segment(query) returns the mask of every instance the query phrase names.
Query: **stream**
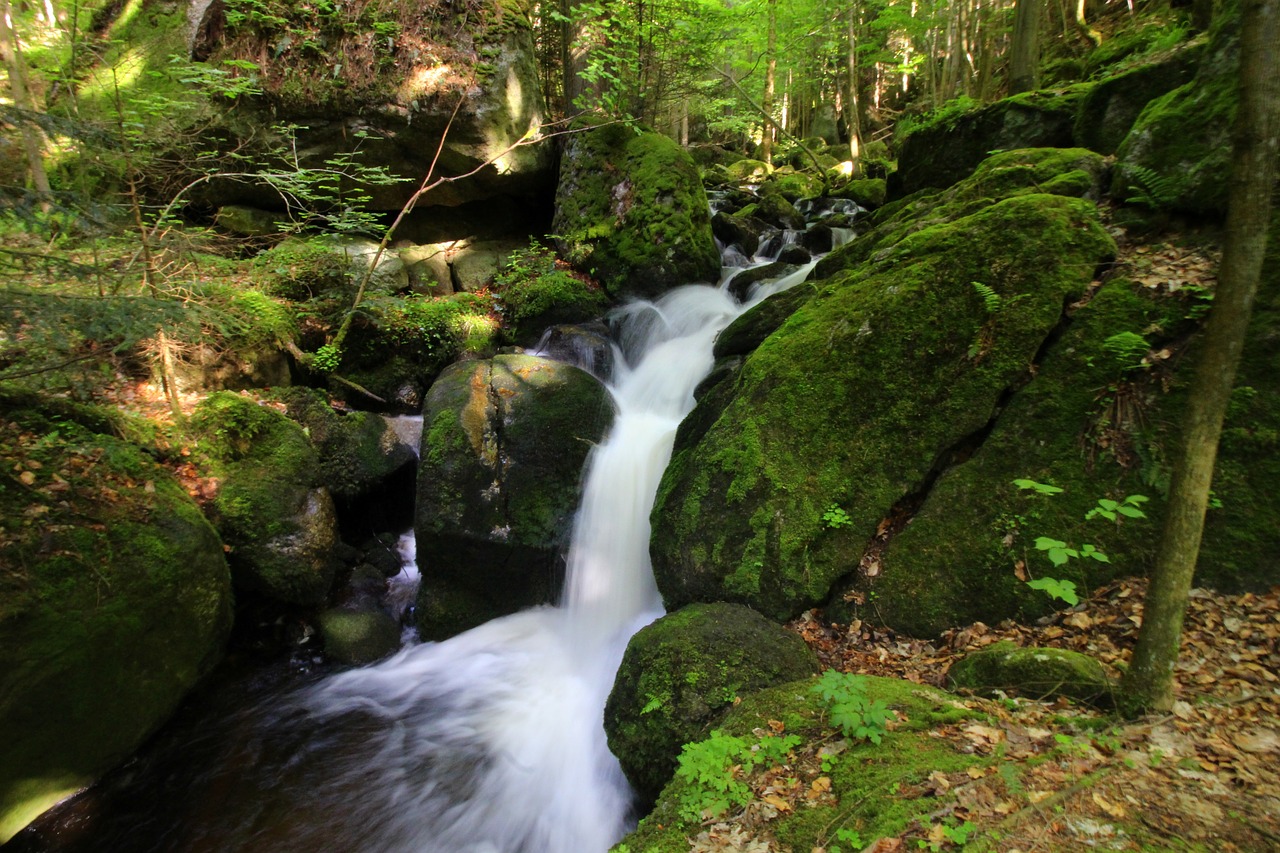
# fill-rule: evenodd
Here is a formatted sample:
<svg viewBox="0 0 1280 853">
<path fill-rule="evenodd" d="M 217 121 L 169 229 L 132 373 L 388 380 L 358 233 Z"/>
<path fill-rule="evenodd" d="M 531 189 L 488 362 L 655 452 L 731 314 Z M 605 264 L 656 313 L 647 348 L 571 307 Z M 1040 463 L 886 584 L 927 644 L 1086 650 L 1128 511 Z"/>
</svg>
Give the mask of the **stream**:
<svg viewBox="0 0 1280 853">
<path fill-rule="evenodd" d="M 417 853 L 603 853 L 634 824 L 631 791 L 606 743 L 601 713 L 629 637 L 663 612 L 649 562 L 649 515 L 679 422 L 694 407 L 694 389 L 711 369 L 714 338 L 728 323 L 765 297 L 805 280 L 816 260 L 777 280 L 753 285 L 744 303 L 730 295 L 731 267 L 718 285 L 684 285 L 655 300 L 629 303 L 612 315 L 619 357 L 607 383 L 620 411 L 610 433 L 588 459 L 582 499 L 569 548 L 565 585 L 558 603 L 499 618 L 441 643 L 407 643 L 397 654 L 374 665 L 324 674 L 243 676 L 218 690 L 205 687 L 145 752 L 100 784 L 13 840 L 15 851 L 230 853 L 256 851 L 413 851 Z M 404 544 L 407 578 L 413 575 L 411 540 Z"/>
</svg>

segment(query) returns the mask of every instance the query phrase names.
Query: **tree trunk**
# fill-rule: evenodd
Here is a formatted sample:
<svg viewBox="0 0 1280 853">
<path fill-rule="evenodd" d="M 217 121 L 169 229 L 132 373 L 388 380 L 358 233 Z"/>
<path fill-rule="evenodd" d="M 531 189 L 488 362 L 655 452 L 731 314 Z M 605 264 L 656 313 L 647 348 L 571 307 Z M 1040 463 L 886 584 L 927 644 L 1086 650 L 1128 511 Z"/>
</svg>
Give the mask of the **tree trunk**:
<svg viewBox="0 0 1280 853">
<path fill-rule="evenodd" d="M 1036 89 L 1039 57 L 1039 35 L 1044 0 L 1017 0 L 1013 36 L 1010 54 L 1009 95 Z"/>
<path fill-rule="evenodd" d="M 1086 11 L 1087 0 L 1078 0 L 1076 8 L 1076 13 L 1075 17 L 1078 28 L 1096 47 L 1101 46 L 1103 40 L 1100 32 L 1095 29 L 1087 22 Z"/>
<path fill-rule="evenodd" d="M 588 16 L 582 8 L 584 0 L 561 0 L 561 10 L 565 20 L 562 36 L 562 62 L 563 84 L 566 112 L 584 111 L 599 106 L 600 84 L 593 84 L 586 79 L 585 74 L 602 33 L 597 22 Z"/>
<path fill-rule="evenodd" d="M 0 52 L 8 73 L 12 101 L 19 109 L 35 111 L 35 105 L 31 98 L 27 78 L 26 65 L 12 20 L 9 0 L 0 0 Z M 28 121 L 23 121 L 21 132 L 22 143 L 33 188 L 37 195 L 41 209 L 48 213 L 52 196 L 51 188 L 43 160 L 44 146 L 43 132 Z"/>
<path fill-rule="evenodd" d="M 777 59 L 776 54 L 776 8 L 777 0 L 768 0 L 766 60 L 764 91 L 761 103 L 761 107 L 765 114 L 772 118 L 774 105 L 775 85 Z M 772 154 L 772 129 L 767 125 L 763 128 L 760 160 L 771 164 Z"/>
<path fill-rule="evenodd" d="M 858 2 L 853 2 L 849 9 L 847 25 L 847 91 L 845 101 L 845 120 L 849 138 L 850 155 L 854 176 L 859 174 L 859 162 L 861 154 L 861 126 L 857 52 L 857 34 Z"/>
<path fill-rule="evenodd" d="M 1266 246 L 1280 137 L 1280 55 L 1274 49 L 1280 41 L 1280 0 L 1244 0 L 1243 7 L 1239 109 L 1236 122 L 1227 226 L 1218 284 L 1206 330 L 1202 354 L 1189 395 L 1181 448 L 1175 466 L 1164 527 L 1145 602 L 1144 618 L 1132 660 L 1121 687 L 1122 704 L 1128 712 L 1167 711 L 1173 703 L 1173 679 L 1183 620 L 1200 543 L 1219 438 L 1246 334 Z"/>
</svg>

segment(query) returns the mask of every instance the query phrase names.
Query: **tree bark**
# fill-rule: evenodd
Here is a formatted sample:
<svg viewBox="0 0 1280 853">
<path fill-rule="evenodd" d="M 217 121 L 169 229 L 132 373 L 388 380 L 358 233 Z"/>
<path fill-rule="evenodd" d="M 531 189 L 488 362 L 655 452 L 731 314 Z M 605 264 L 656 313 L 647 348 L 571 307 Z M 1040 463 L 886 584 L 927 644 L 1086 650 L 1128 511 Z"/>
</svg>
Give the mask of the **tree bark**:
<svg viewBox="0 0 1280 853">
<path fill-rule="evenodd" d="M 776 8 L 777 0 L 768 0 L 767 9 L 767 34 L 765 80 L 761 106 L 762 110 L 770 119 L 762 133 L 761 154 L 760 159 L 766 163 L 771 163 L 772 155 L 772 139 L 771 130 L 775 91 L 777 59 L 776 52 Z"/>
<path fill-rule="evenodd" d="M 561 11 L 566 20 L 562 36 L 562 71 L 566 114 L 587 110 L 599 105 L 599 87 L 589 82 L 584 75 L 591 60 L 591 55 L 599 46 L 598 41 L 600 34 L 595 21 L 587 16 L 581 8 L 584 0 L 561 0 Z"/>
<path fill-rule="evenodd" d="M 1036 89 L 1039 57 L 1039 36 L 1044 0 L 1017 0 L 1010 58 L 1009 95 Z"/>
<path fill-rule="evenodd" d="M 1206 328 L 1202 354 L 1193 381 L 1160 544 L 1145 601 L 1144 618 L 1132 660 L 1121 687 L 1122 704 L 1127 712 L 1166 711 L 1172 706 L 1175 667 L 1184 615 L 1200 544 L 1219 438 L 1244 342 L 1265 253 L 1280 140 L 1280 55 L 1274 49 L 1280 41 L 1280 0 L 1244 0 L 1243 7 L 1239 109 L 1236 123 L 1226 236 L 1213 309 Z"/>
<path fill-rule="evenodd" d="M 10 0 L 0 0 L 0 54 L 7 69 L 12 102 L 20 109 L 35 111 L 35 105 L 31 97 L 27 79 L 27 70 L 11 15 Z M 20 133 L 33 189 L 36 193 L 42 210 L 49 212 L 52 192 L 43 160 L 44 150 L 44 138 L 40 129 L 28 122 L 23 122 Z"/>
<path fill-rule="evenodd" d="M 857 52 L 857 37 L 858 3 L 854 2 L 850 4 L 847 25 L 847 91 L 845 101 L 845 120 L 849 138 L 850 155 L 853 175 L 858 175 L 861 152 L 861 126 Z"/>
</svg>

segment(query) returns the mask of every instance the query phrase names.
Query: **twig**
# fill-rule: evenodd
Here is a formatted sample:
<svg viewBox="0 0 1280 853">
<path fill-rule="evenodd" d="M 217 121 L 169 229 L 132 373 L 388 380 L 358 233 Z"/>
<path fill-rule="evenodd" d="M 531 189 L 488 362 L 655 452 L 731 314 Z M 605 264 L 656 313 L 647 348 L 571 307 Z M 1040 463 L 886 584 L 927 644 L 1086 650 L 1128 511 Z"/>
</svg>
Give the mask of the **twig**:
<svg viewBox="0 0 1280 853">
<path fill-rule="evenodd" d="M 366 396 L 384 405 L 388 404 L 388 401 L 355 382 L 347 379 L 337 374 L 329 374 L 329 378 Z"/>
</svg>

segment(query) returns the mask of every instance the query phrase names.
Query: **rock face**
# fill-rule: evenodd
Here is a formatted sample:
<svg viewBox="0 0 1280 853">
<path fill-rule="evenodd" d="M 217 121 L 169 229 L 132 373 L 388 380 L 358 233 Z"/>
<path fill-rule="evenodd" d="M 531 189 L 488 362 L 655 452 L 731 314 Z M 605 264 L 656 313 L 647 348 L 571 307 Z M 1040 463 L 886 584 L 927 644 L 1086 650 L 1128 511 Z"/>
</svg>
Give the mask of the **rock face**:
<svg viewBox="0 0 1280 853">
<path fill-rule="evenodd" d="M 834 580 L 857 567 L 868 541 L 897 504 L 922 490 L 946 462 L 982 433 L 1004 404 L 1006 394 L 1022 382 L 1040 347 L 1061 322 L 1064 303 L 1079 297 L 1114 248 L 1088 201 L 1033 192 L 999 201 L 959 203 L 946 218 L 853 250 L 864 260 L 830 279 L 746 358 L 736 378 L 704 397 L 688 420 L 700 428 L 681 429 L 653 511 L 652 551 L 657 582 L 669 609 L 694 601 L 728 600 L 747 604 L 774 618 L 787 618 L 826 598 Z M 974 281 L 999 295 L 984 300 Z M 715 511 L 717 524 L 706 524 L 706 513 Z"/>
<path fill-rule="evenodd" d="M 422 582 L 418 599 L 418 625 L 423 638 L 441 639 L 500 615 L 550 600 L 558 589 L 562 570 L 559 559 L 577 505 L 579 476 L 592 444 L 600 441 L 612 420 L 613 404 L 604 386 L 579 368 L 534 356 L 503 355 L 488 361 L 461 362 L 446 370 L 429 391 L 426 403 L 415 522 Z"/>
<path fill-rule="evenodd" d="M 0 422 L 0 455 L 16 486 L 0 488 L 0 514 L 7 527 L 0 554 L 0 700 L 0 728 L 5 734 L 0 756 L 0 844 L 51 804 L 84 786 L 132 751 L 172 713 L 181 698 L 218 660 L 231 625 L 231 582 L 218 536 L 176 480 L 134 447 L 60 419 L 56 425 L 37 412 L 8 410 Z"/>
<path fill-rule="evenodd" d="M 1039 92 L 1024 93 L 929 125 L 909 133 L 903 141 L 899 156 L 899 169 L 890 191 L 891 197 L 900 197 L 928 187 L 945 188 L 968 176 L 993 150 L 1039 147 L 1067 148 L 1073 144 L 1073 127 L 1077 107 L 1088 87 L 1078 87 L 1061 93 Z"/>
<path fill-rule="evenodd" d="M 1203 51 L 1200 47 L 1182 50 L 1171 58 L 1102 80 L 1090 90 L 1081 105 L 1075 124 L 1075 143 L 1103 154 L 1113 154 L 1128 134 L 1138 116 L 1149 102 L 1190 81 Z"/>
<path fill-rule="evenodd" d="M 1227 3 L 1215 19 L 1210 41 L 1193 80 L 1148 103 L 1117 151 L 1117 166 L 1113 192 L 1119 198 L 1147 196 L 1150 205 L 1199 216 L 1225 217 L 1231 148 L 1231 134 L 1238 98 L 1240 17 L 1237 5 Z"/>
<path fill-rule="evenodd" d="M 319 166 L 329 158 L 358 149 L 363 163 L 382 164 L 403 183 L 364 186 L 374 208 L 399 209 L 427 175 L 442 135 L 446 139 L 434 174 L 454 177 L 479 170 L 467 179 L 437 187 L 418 206 L 451 206 L 498 197 L 529 196 L 549 190 L 554 175 L 550 148 L 543 144 L 512 146 L 538 127 L 545 117 L 527 3 L 490 0 L 469 7 L 465 15 L 447 14 L 435 0 L 345 8 L 327 14 L 280 0 L 265 0 L 251 14 L 232 17 L 222 3 L 210 4 L 197 23 L 192 52 L 196 59 L 253 61 L 272 121 L 291 121 L 304 127 L 298 137 L 305 166 Z M 317 43 L 330 61 L 317 61 Z"/>
<path fill-rule="evenodd" d="M 662 617 L 636 634 L 629 643 L 605 708 L 605 726 L 611 751 L 617 756 L 630 782 L 642 798 L 652 801 L 671 777 L 682 745 L 705 735 L 708 727 L 740 698 L 761 689 L 818 673 L 818 660 L 799 637 L 748 608 L 729 604 L 698 604 Z"/>
<path fill-rule="evenodd" d="M 320 462 L 303 429 L 274 409 L 228 391 L 210 395 L 192 414 L 192 427 L 203 436 L 201 443 L 221 481 L 211 514 L 225 542 L 232 547 L 230 561 L 237 586 L 282 602 L 310 607 L 323 602 L 333 584 L 337 565 L 333 551 L 338 541 L 333 501 L 328 491 L 319 484 Z"/>
<path fill-rule="evenodd" d="M 601 282 L 611 296 L 626 292 L 652 296 L 684 283 L 715 281 L 719 273 L 719 257 L 711 231 L 709 206 L 695 164 L 677 143 L 659 134 L 646 131 L 639 134 L 621 125 L 609 125 L 570 136 L 563 155 L 552 231 L 558 235 L 558 249 L 563 257 Z"/>
</svg>

